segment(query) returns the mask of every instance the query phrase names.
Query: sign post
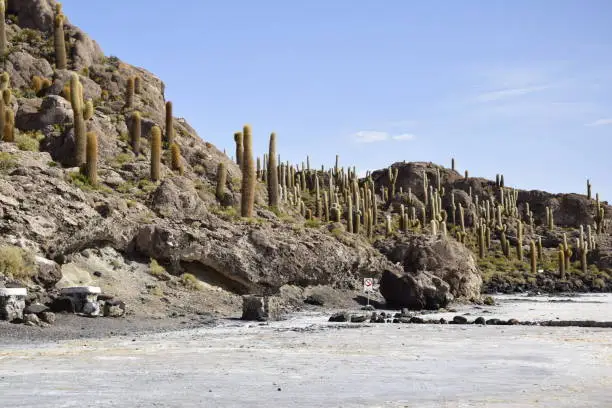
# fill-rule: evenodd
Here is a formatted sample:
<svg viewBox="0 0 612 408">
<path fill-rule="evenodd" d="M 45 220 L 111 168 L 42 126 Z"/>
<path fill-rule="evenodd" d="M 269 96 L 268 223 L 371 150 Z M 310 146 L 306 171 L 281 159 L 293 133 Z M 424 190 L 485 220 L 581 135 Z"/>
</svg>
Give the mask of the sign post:
<svg viewBox="0 0 612 408">
<path fill-rule="evenodd" d="M 364 278 L 364 293 L 366 293 L 367 301 L 367 306 L 369 306 L 369 296 L 370 292 L 373 292 L 373 279 L 371 278 Z"/>
</svg>

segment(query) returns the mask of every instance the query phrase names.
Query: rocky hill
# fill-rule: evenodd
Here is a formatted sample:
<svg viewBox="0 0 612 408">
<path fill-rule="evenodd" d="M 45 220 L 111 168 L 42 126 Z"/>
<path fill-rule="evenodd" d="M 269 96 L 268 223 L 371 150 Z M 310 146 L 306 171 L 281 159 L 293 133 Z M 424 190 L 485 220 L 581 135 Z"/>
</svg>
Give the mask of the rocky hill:
<svg viewBox="0 0 612 408">
<path fill-rule="evenodd" d="M 54 0 L 9 0 L 4 15 L 6 42 L 2 62 L 0 114 L 3 134 L 0 150 L 0 285 L 27 284 L 33 300 L 49 304 L 60 286 L 94 284 L 127 302 L 133 314 L 164 315 L 171 311 L 234 313 L 239 306 L 239 294 L 281 294 L 288 303 L 299 304 L 309 295 L 320 298 L 335 293 L 356 297 L 363 278 L 418 276 L 412 283 L 420 302 L 406 302 L 409 307 L 441 306 L 455 297 L 477 300 L 483 287 L 489 290 L 611 290 L 612 246 L 607 226 L 612 208 L 591 197 L 514 190 L 496 182 L 470 177 L 430 163 L 396 163 L 361 180 L 348 168 L 315 169 L 276 162 L 275 146 L 264 158 L 253 158 L 249 148 L 250 127 L 235 136 L 240 165 L 196 134 L 184 119 L 172 117 L 172 104 L 164 98 L 164 83 L 148 71 L 104 55 L 97 43 L 68 20 Z M 530 266 L 531 242 L 537 247 L 535 272 Z M 565 241 L 563 267 L 559 270 L 559 247 Z M 429 302 L 431 290 L 441 301 Z"/>
</svg>

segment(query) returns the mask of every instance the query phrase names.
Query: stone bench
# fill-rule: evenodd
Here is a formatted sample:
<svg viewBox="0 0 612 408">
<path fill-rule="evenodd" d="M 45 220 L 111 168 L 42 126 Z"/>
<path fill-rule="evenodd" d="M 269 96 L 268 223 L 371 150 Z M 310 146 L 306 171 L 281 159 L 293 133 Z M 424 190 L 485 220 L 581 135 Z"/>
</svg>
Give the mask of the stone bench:
<svg viewBox="0 0 612 408">
<path fill-rule="evenodd" d="M 23 319 L 23 314 L 25 307 L 25 302 L 27 294 L 27 288 L 0 288 L 0 320 L 11 321 Z"/>
</svg>

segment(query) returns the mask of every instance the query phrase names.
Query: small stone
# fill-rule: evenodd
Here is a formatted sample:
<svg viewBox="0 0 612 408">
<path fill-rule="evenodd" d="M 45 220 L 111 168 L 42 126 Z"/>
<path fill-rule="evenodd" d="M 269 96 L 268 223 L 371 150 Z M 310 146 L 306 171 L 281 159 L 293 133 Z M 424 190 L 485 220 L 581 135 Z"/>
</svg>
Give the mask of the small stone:
<svg viewBox="0 0 612 408">
<path fill-rule="evenodd" d="M 410 323 L 423 324 L 424 322 L 425 321 L 421 318 L 416 316 L 410 318 Z"/>
<path fill-rule="evenodd" d="M 35 314 L 25 314 L 24 317 L 24 321 L 26 325 L 31 326 L 41 326 L 41 322 L 37 315 Z"/>
<path fill-rule="evenodd" d="M 512 318 L 513 319 L 509 319 L 507 322 L 508 325 L 519 325 L 520 323 L 520 321 L 516 319 Z"/>
<path fill-rule="evenodd" d="M 95 271 L 93 274 L 94 276 L 99 278 L 103 276 L 102 272 L 98 271 Z"/>
<path fill-rule="evenodd" d="M 462 316 L 455 316 L 453 319 L 453 323 L 456 324 L 466 324 L 468 323 L 468 319 L 466 317 Z"/>
<path fill-rule="evenodd" d="M 482 317 L 478 317 L 474 322 L 474 324 L 481 325 L 486 325 L 486 320 Z"/>
<path fill-rule="evenodd" d="M 352 315 L 350 321 L 351 319 L 351 323 L 362 323 L 366 321 L 367 317 L 366 315 Z"/>
<path fill-rule="evenodd" d="M 49 324 L 54 324 L 56 317 L 54 313 L 53 312 L 45 311 L 40 314 L 40 319 L 44 322 L 48 323 Z"/>
<path fill-rule="evenodd" d="M 489 319 L 486 321 L 486 325 L 499 325 L 503 323 L 498 319 L 494 318 L 495 319 Z"/>
<path fill-rule="evenodd" d="M 328 321 L 331 322 L 347 322 L 350 320 L 350 316 L 348 313 L 344 312 L 338 312 L 340 313 L 336 313 L 331 316 Z"/>
<path fill-rule="evenodd" d="M 448 324 L 447 320 L 444 318 L 440 318 L 439 323 L 442 324 Z"/>
</svg>

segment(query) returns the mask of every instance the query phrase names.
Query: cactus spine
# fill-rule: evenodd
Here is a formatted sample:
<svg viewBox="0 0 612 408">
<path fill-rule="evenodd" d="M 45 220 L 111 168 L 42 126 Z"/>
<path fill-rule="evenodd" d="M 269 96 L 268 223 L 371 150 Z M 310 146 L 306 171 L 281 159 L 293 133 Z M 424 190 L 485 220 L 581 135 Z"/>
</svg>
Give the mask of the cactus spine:
<svg viewBox="0 0 612 408">
<path fill-rule="evenodd" d="M 223 201 L 225 194 L 225 189 L 227 172 L 226 171 L 225 164 L 222 162 L 220 162 L 217 169 L 217 178 L 216 193 L 216 197 L 219 201 Z"/>
<path fill-rule="evenodd" d="M 67 57 L 65 41 L 64 30 L 64 22 L 65 16 L 61 13 L 61 9 L 59 6 L 54 20 L 54 42 L 56 65 L 56 69 L 67 69 Z"/>
<path fill-rule="evenodd" d="M 140 112 L 136 111 L 132 113 L 132 121 L 130 129 L 130 142 L 133 153 L 138 157 L 140 150 L 141 128 L 141 116 Z"/>
<path fill-rule="evenodd" d="M 249 218 L 253 216 L 255 193 L 256 176 L 255 173 L 255 166 L 253 158 L 252 139 L 251 129 L 249 125 L 245 125 L 243 131 L 243 143 L 244 147 L 243 156 L 243 163 L 242 168 L 243 172 L 241 198 L 241 216 Z"/>
<path fill-rule="evenodd" d="M 75 162 L 78 167 L 86 162 L 86 153 L 87 139 L 85 121 L 83 114 L 82 99 L 82 88 L 77 74 L 73 73 L 71 77 L 70 86 L 70 96 L 73 113 L 73 118 L 75 137 Z"/>
<path fill-rule="evenodd" d="M 153 126 L 151 133 L 151 159 L 150 168 L 151 172 L 150 176 L 152 181 L 159 181 L 160 179 L 161 143 L 162 145 L 161 136 L 161 129 L 157 126 Z"/>
<path fill-rule="evenodd" d="M 277 160 L 276 145 L 276 134 L 272 133 L 270 136 L 269 146 L 268 163 L 268 203 L 270 207 L 274 208 L 278 208 L 278 172 L 276 158 Z M 238 146 L 237 151 L 238 153 Z"/>
<path fill-rule="evenodd" d="M 173 105 L 171 101 L 167 101 L 166 104 L 165 120 L 166 130 L 166 140 L 169 145 L 172 145 L 174 142 L 174 137 L 173 114 Z"/>
<path fill-rule="evenodd" d="M 86 159 L 85 174 L 89 181 L 92 186 L 96 186 L 98 183 L 98 143 L 96 134 L 93 132 L 87 132 L 86 155 Z"/>
</svg>

